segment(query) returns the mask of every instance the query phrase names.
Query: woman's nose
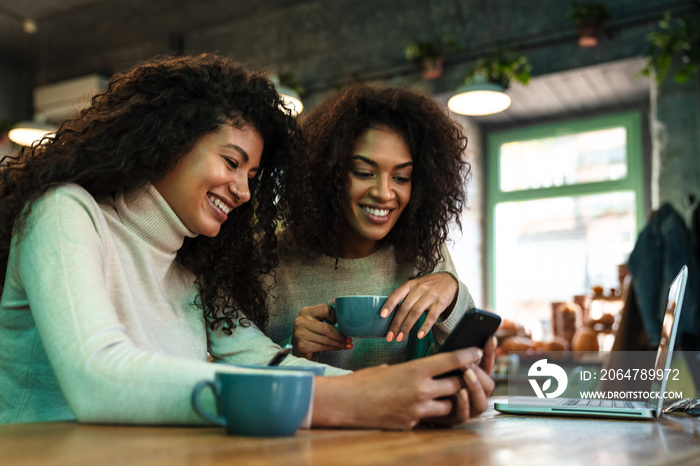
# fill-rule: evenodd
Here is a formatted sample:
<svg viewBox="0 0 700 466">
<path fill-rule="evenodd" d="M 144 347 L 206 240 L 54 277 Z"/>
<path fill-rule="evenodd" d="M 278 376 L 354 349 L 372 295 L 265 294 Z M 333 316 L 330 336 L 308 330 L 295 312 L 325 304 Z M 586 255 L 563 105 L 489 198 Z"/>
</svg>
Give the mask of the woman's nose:
<svg viewBox="0 0 700 466">
<path fill-rule="evenodd" d="M 244 180 L 237 180 L 229 184 L 229 188 L 230 192 L 235 196 L 236 201 L 239 205 L 249 201 L 251 197 L 247 178 L 244 178 Z"/>
<path fill-rule="evenodd" d="M 374 185 L 369 194 L 377 199 L 383 201 L 389 200 L 393 198 L 394 194 L 391 186 L 389 177 L 378 176 Z"/>
</svg>

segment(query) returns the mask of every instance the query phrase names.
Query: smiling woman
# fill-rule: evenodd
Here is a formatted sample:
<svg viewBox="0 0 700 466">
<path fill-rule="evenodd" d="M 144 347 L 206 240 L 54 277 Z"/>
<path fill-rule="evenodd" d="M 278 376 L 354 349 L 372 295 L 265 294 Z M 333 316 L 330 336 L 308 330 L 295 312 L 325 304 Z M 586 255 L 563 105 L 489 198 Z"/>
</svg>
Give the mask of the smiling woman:
<svg viewBox="0 0 700 466">
<path fill-rule="evenodd" d="M 453 220 L 457 222 L 465 202 L 465 184 L 470 165 L 463 159 L 467 141 L 458 124 L 450 119 L 446 111 L 429 96 L 403 89 L 356 86 L 318 104 L 301 122 L 309 144 L 309 157 L 295 159 L 300 179 L 291 186 L 304 194 L 305 203 L 291 204 L 286 219 L 287 230 L 281 234 L 280 256 L 268 335 L 279 344 L 291 340 L 296 355 L 352 370 L 422 357 L 440 347 L 466 310 L 474 307 L 469 291 L 458 279 L 445 244 L 449 224 Z M 334 298 L 348 295 L 369 295 L 388 296 L 381 316 L 392 321 L 385 339 L 349 339 L 334 327 L 335 315 L 330 304 Z"/>
<path fill-rule="evenodd" d="M 26 149 L 0 174 L 0 278 L 5 279 L 0 310 L 0 375 L 3 396 L 0 400 L 0 419 L 7 422 L 70 418 L 106 420 L 188 419 L 188 405 L 175 406 L 174 392 L 156 402 L 158 391 L 149 392 L 142 403 L 131 404 L 144 393 L 127 398 L 123 385 L 133 380 L 180 385 L 188 379 L 209 377 L 213 370 L 205 364 L 207 351 L 231 353 L 231 342 L 251 350 L 250 359 L 266 361 L 277 351 L 275 345 L 249 346 L 258 333 L 244 330 L 266 325 L 265 291 L 258 280 L 273 265 L 274 228 L 279 206 L 292 197 L 281 195 L 284 163 L 303 143 L 291 112 L 280 110 L 280 98 L 266 77 L 249 72 L 229 60 L 211 55 L 154 59 L 112 79 L 107 90 L 75 119 L 65 122 L 55 135 L 41 145 Z M 143 361 L 124 372 L 121 361 Z M 183 379 L 173 375 L 189 366 L 189 376 Z M 43 344 L 40 351 L 31 350 L 40 336 Z M 166 355 L 185 359 L 168 362 Z M 254 211 L 249 199 L 258 197 Z M 222 264 L 235 264 L 223 272 Z M 107 383 L 115 378 L 123 383 Z"/>
<path fill-rule="evenodd" d="M 297 169 L 287 163 L 303 152 L 303 139 L 296 122 L 267 77 L 247 71 L 227 59 L 211 55 L 157 58 L 112 79 L 107 90 L 75 119 L 65 122 L 55 135 L 23 151 L 0 171 L 0 279 L 4 280 L 0 305 L 0 423 L 64 420 L 105 423 L 201 424 L 189 400 L 198 381 L 214 379 L 216 373 L 248 372 L 251 368 L 207 362 L 207 351 L 221 363 L 264 365 L 281 349 L 260 332 L 267 322 L 267 290 L 260 281 L 275 264 L 276 227 L 280 209 L 301 201 L 297 192 L 287 192 L 288 180 Z M 486 349 L 482 367 L 470 370 L 469 396 L 457 377 L 433 380 L 441 372 L 468 367 L 482 355 L 475 350 L 437 356 L 424 362 L 335 377 L 325 377 L 315 380 L 313 407 L 306 419 L 316 425 L 410 428 L 423 419 L 446 424 L 458 423 L 486 409 L 495 348 Z M 306 360 L 288 356 L 282 363 L 288 366 L 316 365 Z M 348 372 L 326 366 L 326 374 L 344 374 Z M 215 409 L 209 397 L 207 411 Z"/>
</svg>

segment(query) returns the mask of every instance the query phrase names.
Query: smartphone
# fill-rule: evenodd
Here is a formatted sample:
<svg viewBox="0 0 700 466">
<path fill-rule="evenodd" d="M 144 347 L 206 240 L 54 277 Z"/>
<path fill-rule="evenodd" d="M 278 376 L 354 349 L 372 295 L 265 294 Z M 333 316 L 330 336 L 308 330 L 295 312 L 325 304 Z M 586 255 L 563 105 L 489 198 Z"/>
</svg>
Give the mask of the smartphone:
<svg viewBox="0 0 700 466">
<path fill-rule="evenodd" d="M 478 347 L 483 349 L 489 338 L 495 333 L 501 322 L 501 317 L 493 313 L 478 309 L 467 311 L 438 352 L 446 352 L 469 347 Z M 462 371 L 457 370 L 438 376 L 438 378 L 452 376 L 460 376 Z"/>
</svg>

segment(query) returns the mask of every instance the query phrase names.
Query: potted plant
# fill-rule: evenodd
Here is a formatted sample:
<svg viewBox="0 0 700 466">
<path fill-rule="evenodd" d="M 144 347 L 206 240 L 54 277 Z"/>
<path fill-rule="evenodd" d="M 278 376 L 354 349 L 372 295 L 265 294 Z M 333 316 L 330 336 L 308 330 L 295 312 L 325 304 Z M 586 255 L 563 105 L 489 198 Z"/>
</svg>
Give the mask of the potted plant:
<svg viewBox="0 0 700 466">
<path fill-rule="evenodd" d="M 528 60 L 525 56 L 514 57 L 502 49 L 496 49 L 493 55 L 486 57 L 479 58 L 465 80 L 465 85 L 469 85 L 477 81 L 483 81 L 500 85 L 505 91 L 509 86 L 510 82 L 514 80 L 526 85 L 529 81 L 531 76 L 531 66 Z"/>
<path fill-rule="evenodd" d="M 583 47 L 592 47 L 598 44 L 600 33 L 603 23 L 612 18 L 606 3 L 586 3 L 577 1 L 573 1 L 569 6 L 568 15 L 571 20 L 578 25 L 578 44 Z"/>
<path fill-rule="evenodd" d="M 666 76 L 672 64 L 677 63 L 678 65 L 673 76 L 674 80 L 679 83 L 683 83 L 699 71 L 700 61 L 700 21 L 680 16 L 674 18 L 669 12 L 658 22 L 658 28 L 646 35 L 649 46 L 645 55 L 647 62 L 641 73 L 647 76 L 651 76 L 653 71 L 657 82 L 661 83 Z"/>
<path fill-rule="evenodd" d="M 411 43 L 404 48 L 404 55 L 407 60 L 416 62 L 422 72 L 424 79 L 430 80 L 438 78 L 442 75 L 443 58 L 457 51 L 460 47 L 452 35 L 445 33 L 439 37 L 426 41 L 421 41 L 412 36 Z"/>
</svg>

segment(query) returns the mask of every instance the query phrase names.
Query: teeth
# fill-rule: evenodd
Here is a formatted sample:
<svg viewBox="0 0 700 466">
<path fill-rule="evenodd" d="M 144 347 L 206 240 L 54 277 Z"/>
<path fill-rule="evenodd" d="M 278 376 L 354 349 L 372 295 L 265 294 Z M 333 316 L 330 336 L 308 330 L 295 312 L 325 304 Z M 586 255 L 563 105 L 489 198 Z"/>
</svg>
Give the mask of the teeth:
<svg viewBox="0 0 700 466">
<path fill-rule="evenodd" d="M 362 206 L 361 208 L 368 213 L 375 216 L 382 217 L 383 217 L 389 214 L 390 210 L 388 209 L 379 209 L 368 207 Z"/>
<path fill-rule="evenodd" d="M 208 199 L 220 209 L 227 215 L 231 212 L 231 208 L 224 203 L 219 199 L 215 197 L 212 196 Z"/>
</svg>

